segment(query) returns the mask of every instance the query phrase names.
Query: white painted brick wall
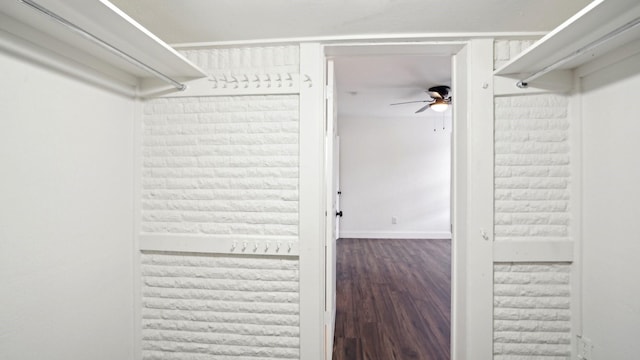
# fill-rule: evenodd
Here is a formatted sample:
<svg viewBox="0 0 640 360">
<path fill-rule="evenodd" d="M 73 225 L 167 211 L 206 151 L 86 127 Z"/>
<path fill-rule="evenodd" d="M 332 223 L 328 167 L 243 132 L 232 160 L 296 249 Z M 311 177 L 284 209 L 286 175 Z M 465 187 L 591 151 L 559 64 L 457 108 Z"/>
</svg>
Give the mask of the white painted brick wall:
<svg viewBox="0 0 640 360">
<path fill-rule="evenodd" d="M 145 103 L 144 128 L 143 197 L 142 232 L 149 233 L 232 234 L 267 235 L 298 235 L 298 97 L 291 95 L 274 96 L 252 96 L 155 99 Z"/>
<path fill-rule="evenodd" d="M 294 236 L 298 235 L 298 174 L 299 164 L 298 95 L 265 95 L 261 96 L 194 97 L 153 99 L 144 104 L 142 215 L 141 232 L 150 234 Z M 299 307 L 298 258 L 152 253 L 144 253 L 142 257 L 142 346 L 144 360 L 192 360 L 217 359 L 252 360 L 299 359 Z M 182 51 L 185 55 L 211 75 L 228 76 L 299 73 L 298 46 Z"/>
<path fill-rule="evenodd" d="M 142 257 L 142 338 L 143 360 L 206 359 L 299 359 L 299 286 L 298 259 L 291 258 L 155 253 L 144 253 Z"/>
<path fill-rule="evenodd" d="M 142 232 L 151 233 L 270 235 L 298 235 L 298 95 L 270 95 L 259 96 L 195 97 L 154 99 L 146 102 L 144 108 Z M 297 46 L 217 49 L 184 50 L 183 54 L 210 74 L 228 75 L 299 72 L 299 54 Z"/>
<path fill-rule="evenodd" d="M 495 100 L 495 241 L 508 240 L 564 239 L 569 238 L 570 212 L 570 189 L 571 177 L 570 170 L 569 121 L 567 117 L 568 100 L 566 96 L 554 95 L 529 95 L 525 96 L 498 97 Z"/>
<path fill-rule="evenodd" d="M 515 57 L 532 45 L 536 40 L 496 40 L 494 43 L 494 69 L 500 68 L 511 59 Z"/>
<path fill-rule="evenodd" d="M 225 48 L 211 49 L 182 50 L 181 53 L 188 59 L 193 62 L 210 75 L 220 76 L 224 75 L 233 76 L 248 74 L 277 74 L 290 73 L 295 74 L 299 73 L 299 46 L 271 46 L 266 47 Z"/>
<path fill-rule="evenodd" d="M 570 240 L 571 167 L 568 108 L 568 96 L 544 94 L 502 97 L 495 98 L 495 241 L 543 240 Z M 571 264 L 545 263 L 502 263 L 494 265 L 494 360 L 568 360 L 571 356 Z M 498 68 L 532 44 L 532 41 L 495 41 L 495 67 Z"/>
<path fill-rule="evenodd" d="M 569 360 L 571 352 L 570 264 L 504 264 L 494 264 L 494 360 L 533 360 L 538 359 Z"/>
</svg>

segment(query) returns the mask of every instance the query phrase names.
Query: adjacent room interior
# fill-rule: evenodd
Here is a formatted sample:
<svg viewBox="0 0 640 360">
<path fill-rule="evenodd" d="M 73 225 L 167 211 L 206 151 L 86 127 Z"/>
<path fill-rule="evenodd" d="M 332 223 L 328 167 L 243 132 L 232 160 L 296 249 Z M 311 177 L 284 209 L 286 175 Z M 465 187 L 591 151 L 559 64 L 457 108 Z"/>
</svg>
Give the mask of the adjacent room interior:
<svg viewBox="0 0 640 360">
<path fill-rule="evenodd" d="M 428 91 L 432 86 L 451 86 L 451 57 L 414 54 L 336 56 L 333 60 L 335 64 L 337 121 L 339 173 L 339 239 L 337 245 L 337 305 L 334 359 L 376 359 L 402 357 L 449 359 L 451 249 L 450 245 L 451 129 L 452 112 L 450 105 L 443 111 L 435 111 L 425 106 L 434 101 Z"/>
</svg>

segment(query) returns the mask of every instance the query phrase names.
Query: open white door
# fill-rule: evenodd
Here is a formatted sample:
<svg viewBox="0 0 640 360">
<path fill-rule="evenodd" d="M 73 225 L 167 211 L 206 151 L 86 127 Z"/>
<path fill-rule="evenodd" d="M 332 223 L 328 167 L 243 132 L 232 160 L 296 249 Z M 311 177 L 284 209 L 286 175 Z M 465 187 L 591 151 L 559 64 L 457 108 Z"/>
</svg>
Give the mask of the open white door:
<svg viewBox="0 0 640 360">
<path fill-rule="evenodd" d="M 326 221 L 325 260 L 325 360 L 331 360 L 332 356 L 335 325 L 336 305 L 336 248 L 338 217 L 337 201 L 338 193 L 338 162 L 337 113 L 335 97 L 335 86 L 334 63 L 332 59 L 327 59 L 326 113 L 326 131 L 325 135 L 326 143 L 325 173 L 327 182 L 326 205 L 327 212 Z"/>
<path fill-rule="evenodd" d="M 335 226 L 334 225 L 335 232 L 334 237 L 336 241 L 340 238 L 340 225 L 342 214 L 340 199 L 341 195 L 340 178 L 340 137 L 337 131 L 337 118 L 337 114 L 333 116 L 336 120 L 334 124 L 335 133 L 333 150 L 334 148 L 333 159 L 334 157 L 333 166 L 333 184 L 335 204 L 336 211 Z"/>
</svg>

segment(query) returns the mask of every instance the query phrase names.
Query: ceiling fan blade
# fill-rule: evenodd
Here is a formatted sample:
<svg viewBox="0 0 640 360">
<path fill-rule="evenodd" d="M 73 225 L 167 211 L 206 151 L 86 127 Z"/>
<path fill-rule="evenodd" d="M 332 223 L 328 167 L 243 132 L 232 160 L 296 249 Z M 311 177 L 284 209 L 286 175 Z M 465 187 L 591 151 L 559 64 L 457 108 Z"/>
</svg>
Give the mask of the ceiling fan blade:
<svg viewBox="0 0 640 360">
<path fill-rule="evenodd" d="M 403 104 L 416 103 L 429 102 L 431 102 L 427 100 L 424 100 L 420 101 L 411 101 L 407 102 L 393 103 L 389 105 L 398 105 Z"/>
<path fill-rule="evenodd" d="M 426 105 L 415 112 L 416 114 L 419 113 L 423 112 L 424 111 L 430 107 L 431 105 L 432 104 L 428 104 Z"/>
</svg>

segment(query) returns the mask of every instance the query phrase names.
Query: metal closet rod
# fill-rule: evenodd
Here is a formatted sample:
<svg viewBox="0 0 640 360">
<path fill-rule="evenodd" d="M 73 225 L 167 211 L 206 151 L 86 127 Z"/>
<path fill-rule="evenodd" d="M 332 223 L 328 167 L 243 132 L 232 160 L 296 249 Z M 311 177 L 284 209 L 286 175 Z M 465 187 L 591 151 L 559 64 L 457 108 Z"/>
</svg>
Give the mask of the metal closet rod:
<svg viewBox="0 0 640 360">
<path fill-rule="evenodd" d="M 552 64 L 547 66 L 524 79 L 517 82 L 516 86 L 519 88 L 527 88 L 529 82 L 538 78 L 549 72 L 554 70 L 581 55 L 592 50 L 615 37 L 639 25 L 640 25 L 640 18 L 636 18 L 635 20 L 631 21 L 620 27 L 610 32 L 598 39 L 588 44 L 565 57 Z"/>
<path fill-rule="evenodd" d="M 117 48 L 67 20 L 55 13 L 33 1 L 29 0 L 18 0 L 23 4 L 27 5 L 43 14 L 48 16 L 69 29 L 107 50 L 112 53 L 146 71 L 152 74 L 158 78 L 170 84 L 179 90 L 182 91 L 186 89 L 186 85 L 175 80 L 146 64 Z"/>
</svg>

